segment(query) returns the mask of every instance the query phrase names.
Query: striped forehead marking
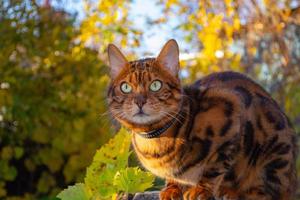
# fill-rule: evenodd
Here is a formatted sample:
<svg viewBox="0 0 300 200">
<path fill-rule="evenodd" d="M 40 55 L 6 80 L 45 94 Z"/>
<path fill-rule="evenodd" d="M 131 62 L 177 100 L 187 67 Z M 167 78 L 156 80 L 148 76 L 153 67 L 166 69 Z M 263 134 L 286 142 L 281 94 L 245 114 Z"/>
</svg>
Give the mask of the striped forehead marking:
<svg viewBox="0 0 300 200">
<path fill-rule="evenodd" d="M 150 73 L 152 70 L 152 66 L 154 63 L 155 59 L 153 58 L 146 58 L 144 59 L 138 60 L 129 62 L 130 66 L 130 70 L 129 79 L 130 82 L 134 82 L 138 84 L 138 85 L 142 85 L 143 81 L 145 84 L 145 79 L 146 81 L 150 81 L 151 79 Z"/>
<path fill-rule="evenodd" d="M 131 72 L 136 71 L 145 71 L 143 70 L 149 71 L 151 70 L 151 66 L 154 64 L 155 58 L 144 58 L 146 59 L 142 59 L 134 61 L 129 62 L 130 66 L 130 68 Z"/>
</svg>

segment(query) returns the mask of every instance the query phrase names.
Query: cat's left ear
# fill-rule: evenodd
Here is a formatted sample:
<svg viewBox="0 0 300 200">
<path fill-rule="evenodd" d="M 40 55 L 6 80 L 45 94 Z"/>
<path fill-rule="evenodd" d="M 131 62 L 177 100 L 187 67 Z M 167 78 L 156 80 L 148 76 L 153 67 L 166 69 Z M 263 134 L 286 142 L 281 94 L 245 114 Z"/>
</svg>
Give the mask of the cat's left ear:
<svg viewBox="0 0 300 200">
<path fill-rule="evenodd" d="M 121 71 L 128 63 L 127 59 L 125 57 L 122 53 L 115 45 L 111 44 L 109 44 L 108 47 L 107 52 L 108 50 L 109 66 L 110 64 L 111 78 L 113 79 L 117 77 Z"/>
<path fill-rule="evenodd" d="M 177 43 L 176 40 L 172 39 L 166 43 L 159 54 L 158 58 L 157 56 L 157 61 L 163 66 L 167 68 L 167 70 L 171 72 L 172 75 L 177 76 L 178 76 L 179 68 L 179 48 Z"/>
</svg>

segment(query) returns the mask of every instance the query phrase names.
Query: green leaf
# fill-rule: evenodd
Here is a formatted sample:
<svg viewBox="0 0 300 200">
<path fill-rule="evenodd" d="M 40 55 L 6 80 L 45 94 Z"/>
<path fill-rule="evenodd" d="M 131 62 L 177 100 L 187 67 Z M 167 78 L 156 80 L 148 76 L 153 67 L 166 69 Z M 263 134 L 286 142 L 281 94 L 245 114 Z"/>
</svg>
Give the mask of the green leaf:
<svg viewBox="0 0 300 200">
<path fill-rule="evenodd" d="M 14 155 L 16 159 L 17 159 L 21 158 L 24 153 L 24 149 L 21 147 L 15 147 L 14 150 L 15 155 L 14 153 Z"/>
<path fill-rule="evenodd" d="M 56 196 L 62 200 L 89 200 L 91 196 L 85 187 L 86 186 L 82 183 L 79 183 L 73 186 L 70 186 L 66 189 L 59 193 L 59 194 Z"/>
<path fill-rule="evenodd" d="M 116 174 L 114 178 L 114 185 L 119 189 L 117 190 L 121 191 L 128 193 L 131 193 L 142 192 L 149 188 L 153 186 L 154 176 L 149 172 L 145 172 L 138 168 L 139 167 L 133 167 L 135 168 L 130 168 L 122 169 L 118 172 Z"/>
<path fill-rule="evenodd" d="M 88 167 L 85 179 L 85 184 L 80 184 L 70 187 L 59 194 L 58 197 L 63 200 L 76 199 L 74 200 L 80 199 L 85 200 L 88 196 L 92 199 L 111 199 L 122 193 L 131 193 L 142 192 L 152 186 L 154 180 L 154 176 L 151 173 L 143 171 L 137 167 L 128 168 L 128 159 L 131 152 L 129 152 L 131 136 L 125 129 L 121 129 L 116 136 L 98 150 L 95 155 L 92 164 Z M 73 198 L 78 195 L 78 198 Z M 89 194 L 85 191 L 91 192 Z"/>
<path fill-rule="evenodd" d="M 1 155 L 2 159 L 6 160 L 10 160 L 12 158 L 13 154 L 13 148 L 10 146 L 6 146 L 2 148 Z"/>
<path fill-rule="evenodd" d="M 113 180 L 115 175 L 118 171 L 127 167 L 128 159 L 130 152 L 129 150 L 130 146 L 131 136 L 125 129 L 121 129 L 116 136 L 98 150 L 95 155 L 92 164 L 88 167 L 86 176 L 85 181 L 86 186 L 90 188 L 95 196 L 100 196 L 103 198 L 108 198 L 117 192 L 117 188 L 113 184 Z"/>
</svg>

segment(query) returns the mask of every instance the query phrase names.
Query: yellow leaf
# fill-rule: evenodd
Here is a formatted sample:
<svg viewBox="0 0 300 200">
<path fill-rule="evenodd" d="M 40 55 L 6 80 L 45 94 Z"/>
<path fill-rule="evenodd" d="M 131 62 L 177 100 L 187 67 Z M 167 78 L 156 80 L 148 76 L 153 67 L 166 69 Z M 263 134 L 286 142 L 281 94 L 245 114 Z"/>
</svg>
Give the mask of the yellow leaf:
<svg viewBox="0 0 300 200">
<path fill-rule="evenodd" d="M 1 154 L 1 158 L 5 160 L 10 160 L 13 156 L 13 148 L 10 146 L 6 146 L 2 148 Z"/>
</svg>

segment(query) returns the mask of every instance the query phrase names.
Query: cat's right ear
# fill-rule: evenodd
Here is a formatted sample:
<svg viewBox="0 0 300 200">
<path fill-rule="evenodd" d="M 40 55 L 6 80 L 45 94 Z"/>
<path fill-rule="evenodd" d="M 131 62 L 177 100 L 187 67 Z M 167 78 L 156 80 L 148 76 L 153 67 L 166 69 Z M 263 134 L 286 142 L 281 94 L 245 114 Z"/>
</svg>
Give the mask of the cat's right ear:
<svg viewBox="0 0 300 200">
<path fill-rule="evenodd" d="M 109 62 L 110 70 L 110 74 L 112 79 L 116 78 L 117 76 L 121 71 L 128 63 L 127 59 L 125 57 L 122 53 L 115 45 L 111 44 L 109 44 L 107 49 Z"/>
<path fill-rule="evenodd" d="M 168 70 L 170 72 L 175 76 L 178 77 L 179 67 L 179 48 L 177 43 L 176 40 L 172 39 L 166 43 L 159 54 L 157 58 L 158 62 L 163 66 L 165 66 Z"/>
</svg>

